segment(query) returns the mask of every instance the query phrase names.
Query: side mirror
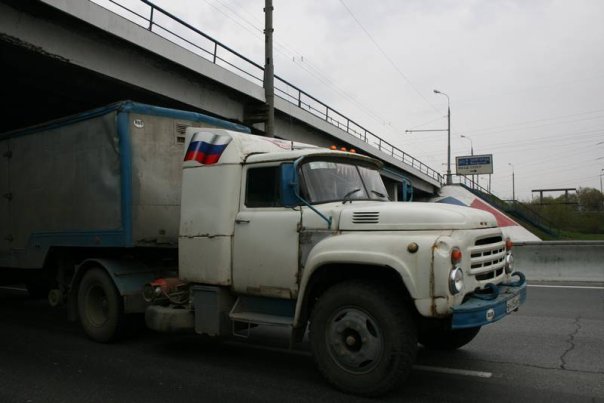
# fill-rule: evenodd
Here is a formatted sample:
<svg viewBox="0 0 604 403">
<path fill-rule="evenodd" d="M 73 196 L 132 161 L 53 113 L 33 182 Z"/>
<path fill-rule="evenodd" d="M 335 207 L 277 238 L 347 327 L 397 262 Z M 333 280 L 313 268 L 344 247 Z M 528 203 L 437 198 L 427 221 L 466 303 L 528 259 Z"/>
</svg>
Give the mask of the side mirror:
<svg viewBox="0 0 604 403">
<path fill-rule="evenodd" d="M 292 207 L 300 205 L 300 199 L 297 197 L 296 192 L 298 185 L 298 180 L 296 171 L 295 167 L 293 163 L 285 163 L 281 165 L 280 174 L 280 191 L 281 205 L 285 207 Z"/>
<path fill-rule="evenodd" d="M 399 201 L 408 202 L 413 201 L 413 196 L 414 192 L 413 185 L 410 180 L 404 178 L 401 183 L 401 188 Z"/>
</svg>

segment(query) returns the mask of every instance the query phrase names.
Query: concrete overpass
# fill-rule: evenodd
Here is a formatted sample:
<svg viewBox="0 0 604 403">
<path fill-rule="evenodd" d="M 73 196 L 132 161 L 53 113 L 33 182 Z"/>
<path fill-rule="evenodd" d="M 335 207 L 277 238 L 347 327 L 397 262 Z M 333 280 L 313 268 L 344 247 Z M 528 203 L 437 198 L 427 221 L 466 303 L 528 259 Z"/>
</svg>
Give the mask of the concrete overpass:
<svg viewBox="0 0 604 403">
<path fill-rule="evenodd" d="M 87 0 L 0 0 L 0 62 L 2 66 L 0 105 L 3 117 L 0 121 L 0 132 L 31 125 L 125 99 L 180 109 L 198 111 L 250 126 L 255 133 L 262 134 L 264 125 L 257 118 L 264 104 L 264 92 L 262 88 L 262 67 L 145 0 L 140 3 L 142 11 L 122 10 L 119 15 Z M 385 162 L 384 175 L 391 195 L 396 195 L 403 176 L 411 181 L 417 193 L 428 196 L 436 193 L 441 186 L 442 175 L 283 79 L 276 77 L 276 132 L 279 137 L 325 146 L 334 145 L 354 148 Z"/>
</svg>

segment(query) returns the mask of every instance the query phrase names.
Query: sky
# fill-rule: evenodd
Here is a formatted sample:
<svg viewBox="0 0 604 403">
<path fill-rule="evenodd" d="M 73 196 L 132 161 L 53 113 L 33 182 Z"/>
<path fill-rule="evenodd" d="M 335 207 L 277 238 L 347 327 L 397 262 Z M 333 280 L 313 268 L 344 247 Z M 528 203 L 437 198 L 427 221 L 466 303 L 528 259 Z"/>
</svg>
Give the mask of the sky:
<svg viewBox="0 0 604 403">
<path fill-rule="evenodd" d="M 451 152 L 453 174 L 456 155 L 493 154 L 494 172 L 491 178 L 491 192 L 503 199 L 510 200 L 515 190 L 516 200 L 527 201 L 537 196 L 531 190 L 540 189 L 589 187 L 600 190 L 604 164 L 604 0 L 273 0 L 274 13 L 275 73 L 444 175 L 447 168 L 447 132 L 406 132 L 410 130 L 447 129 L 447 97 L 433 92 L 435 88 L 449 96 L 451 112 Z M 152 0 L 159 6 L 259 64 L 264 65 L 264 0 Z M 148 7 L 136 0 L 119 0 L 147 15 Z M 489 177 L 485 175 L 479 179 L 481 186 L 488 187 Z M 107 0 L 94 0 L 102 5 Z"/>
</svg>

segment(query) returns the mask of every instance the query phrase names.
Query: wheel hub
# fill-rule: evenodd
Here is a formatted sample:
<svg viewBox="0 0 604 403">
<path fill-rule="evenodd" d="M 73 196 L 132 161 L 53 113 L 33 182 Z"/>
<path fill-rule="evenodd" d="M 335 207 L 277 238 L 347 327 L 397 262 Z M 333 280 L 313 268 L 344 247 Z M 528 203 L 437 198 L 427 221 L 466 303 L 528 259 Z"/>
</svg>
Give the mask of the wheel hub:
<svg viewBox="0 0 604 403">
<path fill-rule="evenodd" d="M 384 344 L 383 337 L 375 319 L 366 312 L 356 308 L 344 308 L 334 314 L 329 322 L 326 335 L 328 348 L 330 355 L 339 366 L 348 371 L 357 374 L 369 372 L 377 364 L 383 352 Z"/>
</svg>

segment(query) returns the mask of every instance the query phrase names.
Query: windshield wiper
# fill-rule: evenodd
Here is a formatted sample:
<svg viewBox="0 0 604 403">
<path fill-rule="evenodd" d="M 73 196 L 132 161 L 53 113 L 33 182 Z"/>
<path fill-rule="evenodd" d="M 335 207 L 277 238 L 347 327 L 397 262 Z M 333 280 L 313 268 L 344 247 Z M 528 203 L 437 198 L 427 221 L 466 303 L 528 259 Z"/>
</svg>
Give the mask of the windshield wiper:
<svg viewBox="0 0 604 403">
<path fill-rule="evenodd" d="M 385 197 L 387 196 L 375 190 L 371 190 L 371 192 L 379 197 L 383 198 L 387 198 Z"/>
<path fill-rule="evenodd" d="M 341 204 L 345 204 L 348 201 L 352 202 L 351 201 L 351 199 L 349 199 L 353 194 L 360 191 L 361 189 L 362 188 L 357 188 L 350 191 L 343 196 L 343 203 Z"/>
</svg>

